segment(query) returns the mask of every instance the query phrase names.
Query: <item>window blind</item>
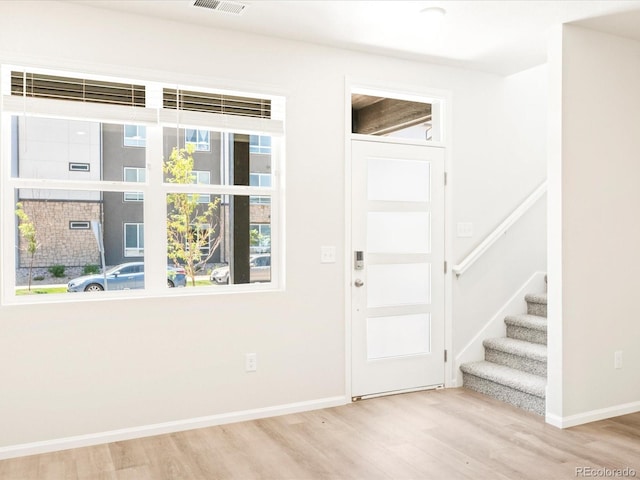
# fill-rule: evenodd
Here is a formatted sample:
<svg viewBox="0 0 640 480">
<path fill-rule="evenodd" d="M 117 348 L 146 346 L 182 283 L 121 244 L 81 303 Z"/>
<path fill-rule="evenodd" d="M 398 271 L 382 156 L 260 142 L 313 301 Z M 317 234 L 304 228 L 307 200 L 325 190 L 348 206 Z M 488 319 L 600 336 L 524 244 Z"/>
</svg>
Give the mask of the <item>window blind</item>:
<svg viewBox="0 0 640 480">
<path fill-rule="evenodd" d="M 85 102 L 142 107 L 145 107 L 145 85 L 102 81 L 88 79 L 39 74 L 27 72 L 11 71 L 11 95 Z"/>
<path fill-rule="evenodd" d="M 180 90 L 164 88 L 163 91 L 163 107 L 167 109 L 175 109 L 211 113 L 259 118 L 271 119 L 271 100 L 258 98 L 234 96 L 217 93 L 210 93 Z"/>
</svg>

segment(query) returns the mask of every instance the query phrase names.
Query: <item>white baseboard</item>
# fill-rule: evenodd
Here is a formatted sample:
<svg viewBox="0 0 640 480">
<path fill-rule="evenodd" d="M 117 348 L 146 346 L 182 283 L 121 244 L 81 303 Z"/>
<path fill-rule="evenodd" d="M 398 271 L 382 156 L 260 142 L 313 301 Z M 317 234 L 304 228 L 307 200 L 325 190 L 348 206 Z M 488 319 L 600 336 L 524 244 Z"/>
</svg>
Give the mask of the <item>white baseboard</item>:
<svg viewBox="0 0 640 480">
<path fill-rule="evenodd" d="M 555 427 L 559 428 L 563 428 L 563 422 L 561 417 L 548 413 L 546 413 L 545 420 L 546 423 Z"/>
<path fill-rule="evenodd" d="M 0 460 L 5 459 L 82 447 L 176 432 L 225 424 L 302 412 L 344 405 L 350 402 L 346 397 L 339 396 L 321 399 L 229 413 L 181 420 L 143 426 L 56 439 L 9 446 L 0 447 Z"/>
<path fill-rule="evenodd" d="M 559 416 L 547 413 L 545 420 L 550 425 L 560 428 L 567 428 L 619 416 L 633 413 L 640 412 L 640 401 L 590 411 L 565 417 L 559 417 Z"/>
<path fill-rule="evenodd" d="M 486 338 L 504 337 L 506 334 L 506 327 L 504 323 L 504 318 L 508 315 L 512 315 L 526 312 L 526 302 L 523 297 L 528 293 L 544 292 L 544 272 L 535 272 L 518 290 L 460 351 L 455 358 L 453 376 L 451 386 L 462 386 L 462 377 L 459 367 L 462 363 L 484 360 L 484 348 L 482 343 Z"/>
</svg>

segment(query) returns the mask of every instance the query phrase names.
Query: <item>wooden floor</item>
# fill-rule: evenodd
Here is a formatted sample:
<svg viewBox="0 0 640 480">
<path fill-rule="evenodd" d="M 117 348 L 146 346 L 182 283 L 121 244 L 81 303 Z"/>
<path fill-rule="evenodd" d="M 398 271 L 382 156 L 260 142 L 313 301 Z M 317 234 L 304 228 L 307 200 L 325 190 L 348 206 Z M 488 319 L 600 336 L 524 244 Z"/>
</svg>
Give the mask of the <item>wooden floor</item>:
<svg viewBox="0 0 640 480">
<path fill-rule="evenodd" d="M 189 479 L 485 479 L 573 479 L 582 477 L 615 478 L 616 470 L 633 469 L 640 479 L 640 413 L 563 430 L 546 425 L 541 417 L 521 411 L 465 389 L 451 389 L 392 396 L 367 400 L 340 407 L 122 442 L 0 461 L 0 480 L 128 479 L 139 480 Z"/>
</svg>

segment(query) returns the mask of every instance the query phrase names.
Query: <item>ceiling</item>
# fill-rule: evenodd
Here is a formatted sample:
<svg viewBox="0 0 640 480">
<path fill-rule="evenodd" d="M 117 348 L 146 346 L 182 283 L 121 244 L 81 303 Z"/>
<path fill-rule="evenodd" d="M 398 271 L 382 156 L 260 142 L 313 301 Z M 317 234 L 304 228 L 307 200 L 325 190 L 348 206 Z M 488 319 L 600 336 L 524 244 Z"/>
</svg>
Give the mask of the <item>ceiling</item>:
<svg viewBox="0 0 640 480">
<path fill-rule="evenodd" d="M 345 1 L 321 0 L 242 0 L 247 6 L 240 16 L 193 6 L 194 0 L 67 0 L 73 3 L 155 17 L 196 25 L 247 32 L 411 59 L 464 67 L 504 74 L 510 74 L 544 62 L 546 57 L 547 34 L 552 26 L 562 23 L 574 22 L 583 26 L 634 38 L 640 41 L 640 0 L 546 0 L 452 1 L 357 0 Z M 422 10 L 433 5 L 447 10 L 440 24 L 432 24 Z"/>
</svg>

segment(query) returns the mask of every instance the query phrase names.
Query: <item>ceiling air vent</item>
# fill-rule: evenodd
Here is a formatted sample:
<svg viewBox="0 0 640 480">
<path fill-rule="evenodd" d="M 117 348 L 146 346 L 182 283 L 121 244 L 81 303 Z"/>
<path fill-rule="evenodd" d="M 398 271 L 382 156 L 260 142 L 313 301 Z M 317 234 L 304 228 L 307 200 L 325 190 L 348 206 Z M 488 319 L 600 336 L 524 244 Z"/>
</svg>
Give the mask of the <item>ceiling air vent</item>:
<svg viewBox="0 0 640 480">
<path fill-rule="evenodd" d="M 238 2 L 234 1 L 222 0 L 195 0 L 193 4 L 194 6 L 206 8 L 217 11 L 230 14 L 241 15 L 244 11 L 248 5 Z"/>
</svg>

